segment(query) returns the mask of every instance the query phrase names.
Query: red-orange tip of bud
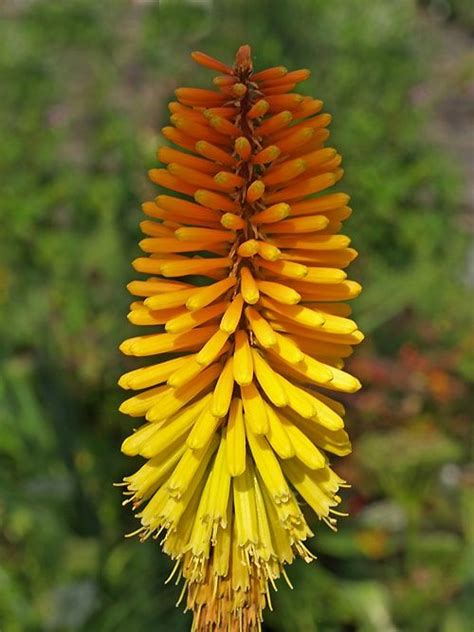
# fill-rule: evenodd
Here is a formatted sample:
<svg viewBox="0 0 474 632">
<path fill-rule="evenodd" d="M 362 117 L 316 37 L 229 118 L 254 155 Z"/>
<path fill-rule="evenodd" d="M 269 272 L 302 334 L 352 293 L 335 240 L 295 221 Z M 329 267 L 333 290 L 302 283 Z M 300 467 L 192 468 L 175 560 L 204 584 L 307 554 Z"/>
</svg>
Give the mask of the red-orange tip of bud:
<svg viewBox="0 0 474 632">
<path fill-rule="evenodd" d="M 265 191 L 265 184 L 260 180 L 255 180 L 248 188 L 246 194 L 246 200 L 251 204 L 253 203 L 262 197 Z"/>
<path fill-rule="evenodd" d="M 236 139 L 234 144 L 235 150 L 239 156 L 243 160 L 249 160 L 251 153 L 251 147 L 250 143 L 246 137 L 241 136 Z"/>
</svg>

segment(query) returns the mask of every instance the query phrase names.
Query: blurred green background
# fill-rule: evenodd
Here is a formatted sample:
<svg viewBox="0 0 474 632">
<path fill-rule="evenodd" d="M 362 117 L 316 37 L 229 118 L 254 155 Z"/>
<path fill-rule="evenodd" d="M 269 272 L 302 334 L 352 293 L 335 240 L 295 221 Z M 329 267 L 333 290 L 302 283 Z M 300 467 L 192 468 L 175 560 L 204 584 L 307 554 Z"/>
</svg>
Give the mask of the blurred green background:
<svg viewBox="0 0 474 632">
<path fill-rule="evenodd" d="M 124 319 L 129 298 L 123 286 L 134 277 L 128 262 L 138 254 L 140 203 L 154 191 L 147 179 L 173 90 L 180 85 L 208 85 L 213 75 L 192 64 L 187 54 L 197 48 L 231 61 L 236 48 L 245 41 L 253 45 L 256 67 L 279 64 L 310 68 L 314 74 L 303 90 L 324 100 L 333 117 L 333 141 L 346 158 L 344 189 L 352 194 L 354 213 L 346 228 L 361 254 L 351 272 L 366 288 L 354 311 L 369 337 L 350 365 L 366 387 L 349 402 L 348 427 L 354 441 L 354 454 L 335 466 L 353 485 L 344 502 L 352 516 L 342 521 L 337 535 L 318 525 L 312 545 L 320 560 L 309 567 L 299 560 L 288 572 L 296 590 L 281 584 L 274 598 L 276 613 L 265 616 L 265 631 L 471 632 L 474 626 L 474 470 L 469 466 L 474 373 L 473 295 L 474 275 L 473 218 L 469 216 L 467 174 L 472 165 L 472 132 L 474 56 L 470 41 L 474 27 L 474 11 L 469 0 L 333 0 L 185 1 L 5 0 L 0 5 L 0 163 L 1 167 L 0 290 L 0 631 L 7 632 L 40 631 L 134 632 L 187 630 L 190 619 L 174 607 L 179 589 L 162 584 L 171 567 L 156 543 L 122 539 L 135 523 L 112 483 L 139 466 L 119 453 L 120 442 L 130 430 L 130 420 L 116 413 L 121 397 L 115 382 L 127 364 L 115 348 L 132 330 Z"/>
</svg>

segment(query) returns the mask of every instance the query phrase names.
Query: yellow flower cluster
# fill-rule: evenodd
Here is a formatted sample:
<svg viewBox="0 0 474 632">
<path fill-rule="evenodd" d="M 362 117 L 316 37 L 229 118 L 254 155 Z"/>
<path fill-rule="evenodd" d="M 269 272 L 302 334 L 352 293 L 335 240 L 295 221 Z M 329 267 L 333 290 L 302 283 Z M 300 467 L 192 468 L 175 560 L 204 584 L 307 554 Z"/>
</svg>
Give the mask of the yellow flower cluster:
<svg viewBox="0 0 474 632">
<path fill-rule="evenodd" d="M 343 480 L 330 468 L 327 453 L 343 456 L 352 450 L 343 424 L 344 407 L 326 392 L 353 392 L 361 388 L 358 380 L 343 370 L 344 360 L 363 338 L 344 301 L 359 295 L 360 285 L 347 279 L 344 270 L 357 255 L 339 229 L 351 212 L 346 193 L 321 193 L 342 178 L 341 157 L 334 148 L 325 147 L 331 116 L 322 112 L 322 101 L 293 92 L 295 85 L 308 77 L 310 72 L 277 66 L 254 73 L 248 45 L 240 47 L 233 68 L 199 51 L 192 55 L 196 62 L 219 73 L 213 80 L 216 89 L 180 88 L 170 106 L 172 124 L 162 133 L 177 148 L 161 147 L 157 159 L 167 167 L 149 171 L 151 181 L 173 192 L 142 204 L 148 219 L 141 223 L 143 256 L 132 262 L 136 271 L 152 276 L 129 283 L 128 290 L 136 297 L 128 317 L 132 324 L 152 328 L 152 332 L 123 341 L 121 351 L 129 356 L 157 357 L 157 362 L 124 374 L 118 383 L 125 389 L 140 391 L 121 404 L 122 413 L 146 420 L 122 445 L 123 453 L 147 459 L 136 473 L 125 478 L 126 493 L 140 520 L 140 539 L 160 538 L 165 552 L 176 562 L 175 573 L 184 580 L 183 597 L 194 614 L 194 630 L 260 630 L 263 608 L 270 603 L 269 588 L 298 554 L 308 562 L 314 558 L 305 543 L 312 533 L 300 507 L 303 500 L 327 526 L 334 528 Z"/>
</svg>

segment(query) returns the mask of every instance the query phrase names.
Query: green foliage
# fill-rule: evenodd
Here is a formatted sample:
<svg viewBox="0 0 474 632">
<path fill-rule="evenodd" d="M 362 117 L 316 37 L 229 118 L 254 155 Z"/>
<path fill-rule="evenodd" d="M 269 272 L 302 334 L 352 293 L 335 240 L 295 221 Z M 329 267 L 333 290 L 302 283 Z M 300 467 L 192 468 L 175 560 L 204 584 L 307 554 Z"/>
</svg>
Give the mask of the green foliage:
<svg viewBox="0 0 474 632">
<path fill-rule="evenodd" d="M 362 256 L 352 272 L 367 287 L 355 310 L 371 338 L 352 365 L 367 387 L 349 403 L 349 429 L 355 439 L 355 457 L 335 466 L 354 485 L 345 502 L 351 513 L 336 536 L 316 524 L 318 563 L 308 566 L 299 561 L 288 571 L 296 592 L 282 585 L 274 596 L 275 614 L 267 615 L 266 629 L 278 631 L 418 631 L 469 632 L 474 616 L 468 589 L 474 584 L 473 502 L 467 465 L 469 385 L 474 379 L 474 359 L 467 331 L 473 315 L 463 278 L 466 238 L 457 219 L 457 205 L 462 192 L 458 167 L 427 132 L 433 113 L 417 105 L 416 92 L 430 77 L 437 37 L 412 1 L 260 0 L 130 2 L 126 0 L 8 1 L 0 7 L 0 129 L 2 185 L 0 225 L 0 333 L 2 340 L 0 387 L 0 627 L 3 632 L 51 630 L 101 632 L 186 630 L 190 619 L 174 607 L 180 588 L 162 585 L 171 567 L 156 544 L 122 539 L 135 525 L 112 484 L 135 467 L 118 450 L 131 424 L 116 412 L 120 397 L 115 381 L 127 364 L 115 347 L 131 331 L 124 319 L 128 298 L 123 286 L 133 276 L 128 262 L 137 255 L 139 205 L 153 190 L 146 180 L 173 89 L 179 85 L 206 85 L 212 75 L 194 67 L 186 54 L 197 48 L 231 61 L 236 46 L 249 41 L 259 67 L 277 63 L 313 69 L 313 77 L 304 90 L 324 99 L 333 116 L 334 141 L 346 159 L 344 189 L 352 192 L 355 213 L 346 226 Z M 470 19 L 468 3 L 452 0 L 453 11 Z"/>
</svg>

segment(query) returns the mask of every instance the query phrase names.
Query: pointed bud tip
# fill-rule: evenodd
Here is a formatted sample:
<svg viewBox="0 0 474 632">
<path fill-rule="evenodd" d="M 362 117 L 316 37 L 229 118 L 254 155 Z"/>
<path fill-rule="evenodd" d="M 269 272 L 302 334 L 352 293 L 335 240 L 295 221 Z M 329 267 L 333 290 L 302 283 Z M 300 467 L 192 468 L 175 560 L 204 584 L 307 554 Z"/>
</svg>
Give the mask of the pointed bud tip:
<svg viewBox="0 0 474 632">
<path fill-rule="evenodd" d="M 253 66 L 251 54 L 251 47 L 248 44 L 240 46 L 236 54 L 235 65 L 236 69 L 244 71 L 247 70 L 253 70 Z"/>
</svg>

